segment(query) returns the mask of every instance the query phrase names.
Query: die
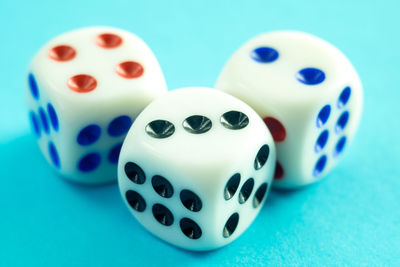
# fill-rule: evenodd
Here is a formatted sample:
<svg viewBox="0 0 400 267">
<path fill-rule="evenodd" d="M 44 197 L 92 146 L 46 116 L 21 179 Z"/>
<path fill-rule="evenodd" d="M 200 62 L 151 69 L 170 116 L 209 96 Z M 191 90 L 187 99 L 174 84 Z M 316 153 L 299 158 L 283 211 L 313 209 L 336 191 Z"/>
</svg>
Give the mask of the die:
<svg viewBox="0 0 400 267">
<path fill-rule="evenodd" d="M 118 181 L 122 197 L 131 212 L 142 225 L 155 235 L 166 241 L 183 248 L 191 250 L 211 250 L 227 244 L 237 238 L 250 224 L 255 218 L 264 202 L 269 190 L 275 165 L 275 148 L 272 137 L 260 117 L 245 103 L 229 95 L 214 89 L 198 87 L 190 87 L 173 91 L 151 103 L 137 118 L 127 135 L 122 148 L 118 166 Z"/>
<path fill-rule="evenodd" d="M 117 181 L 117 164 L 120 149 L 125 136 L 136 116 L 154 99 L 167 91 L 163 75 L 158 62 L 149 47 L 138 37 L 123 30 L 109 27 L 88 27 L 63 34 L 48 42 L 33 59 L 29 68 L 27 96 L 30 120 L 40 148 L 44 156 L 59 174 L 68 179 L 89 184 Z"/>
<path fill-rule="evenodd" d="M 262 117 L 269 129 L 276 143 L 277 155 L 276 170 L 274 176 L 274 186 L 285 188 L 294 188 L 309 184 L 319 180 L 337 163 L 346 146 L 353 138 L 359 123 L 362 109 L 362 86 L 356 70 L 342 52 L 324 40 L 306 33 L 291 31 L 279 31 L 270 33 L 262 34 L 250 40 L 237 50 L 224 67 L 216 83 L 216 88 L 233 95 L 250 105 Z"/>
</svg>

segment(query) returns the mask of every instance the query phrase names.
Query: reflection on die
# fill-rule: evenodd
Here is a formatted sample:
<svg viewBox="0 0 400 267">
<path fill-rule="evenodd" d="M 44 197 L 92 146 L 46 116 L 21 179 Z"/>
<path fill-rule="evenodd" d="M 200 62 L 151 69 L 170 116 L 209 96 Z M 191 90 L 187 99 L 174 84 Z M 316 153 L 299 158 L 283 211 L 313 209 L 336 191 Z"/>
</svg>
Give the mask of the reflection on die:
<svg viewBox="0 0 400 267">
<path fill-rule="evenodd" d="M 63 34 L 48 42 L 37 54 L 30 65 L 28 77 L 28 94 L 29 116 L 40 147 L 47 161 L 64 177 L 84 183 L 101 183 L 116 180 L 118 156 L 125 136 L 136 116 L 154 99 L 166 91 L 165 81 L 159 65 L 151 50 L 140 38 L 123 30 L 107 27 L 88 27 Z"/>
<path fill-rule="evenodd" d="M 335 47 L 323 40 L 311 35 L 299 32 L 283 31 L 263 34 L 250 40 L 237 50 L 225 66 L 217 81 L 216 88 L 237 97 L 251 106 L 264 120 L 270 131 L 276 143 L 277 157 L 274 186 L 287 188 L 296 187 L 312 183 L 320 179 L 336 164 L 342 153 L 354 136 L 360 120 L 362 105 L 362 86 L 357 73 L 347 58 Z"/>
<path fill-rule="evenodd" d="M 235 239 L 247 228 L 257 215 L 268 194 L 275 166 L 275 148 L 272 137 L 264 123 L 254 110 L 241 101 L 227 94 L 213 89 L 193 87 L 173 91 L 151 103 L 136 119 L 127 136 L 122 148 L 118 166 L 118 179 L 122 198 L 132 213 L 144 227 L 157 236 L 166 241 L 183 248 L 195 250 L 210 250 L 227 244 Z"/>
</svg>

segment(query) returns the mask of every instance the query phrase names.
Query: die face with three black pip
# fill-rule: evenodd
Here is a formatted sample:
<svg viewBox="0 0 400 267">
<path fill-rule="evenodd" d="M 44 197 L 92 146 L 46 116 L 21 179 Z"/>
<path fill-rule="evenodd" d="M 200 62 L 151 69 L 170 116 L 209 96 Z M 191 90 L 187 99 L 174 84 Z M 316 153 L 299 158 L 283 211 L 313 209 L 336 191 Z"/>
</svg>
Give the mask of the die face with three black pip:
<svg viewBox="0 0 400 267">
<path fill-rule="evenodd" d="M 360 120 L 363 101 L 362 86 L 356 70 L 342 52 L 332 45 L 321 39 L 306 33 L 290 31 L 282 31 L 262 34 L 250 40 L 237 50 L 225 66 L 216 83 L 216 88 L 237 97 L 251 106 L 263 118 L 276 142 L 277 158 L 274 186 L 289 188 L 293 188 L 312 183 L 321 179 L 337 163 L 345 149 L 353 138 Z"/>
<path fill-rule="evenodd" d="M 122 148 L 118 166 L 118 181 L 122 197 L 131 212 L 142 225 L 158 237 L 177 246 L 192 250 L 210 250 L 228 244 L 239 236 L 252 222 L 260 210 L 269 191 L 275 165 L 275 148 L 272 137 L 261 118 L 245 103 L 225 93 L 207 88 L 192 87 L 173 91 L 151 103 L 137 118 L 128 133 Z"/>
<path fill-rule="evenodd" d="M 101 183 L 111 181 L 116 181 L 118 156 L 125 136 L 136 116 L 155 98 L 167 91 L 163 75 L 157 60 L 147 45 L 135 35 L 119 29 L 108 27 L 88 27 L 63 34 L 48 42 L 37 54 L 29 67 L 27 95 L 31 122 L 42 152 L 47 160 L 63 177 L 85 183 Z"/>
</svg>

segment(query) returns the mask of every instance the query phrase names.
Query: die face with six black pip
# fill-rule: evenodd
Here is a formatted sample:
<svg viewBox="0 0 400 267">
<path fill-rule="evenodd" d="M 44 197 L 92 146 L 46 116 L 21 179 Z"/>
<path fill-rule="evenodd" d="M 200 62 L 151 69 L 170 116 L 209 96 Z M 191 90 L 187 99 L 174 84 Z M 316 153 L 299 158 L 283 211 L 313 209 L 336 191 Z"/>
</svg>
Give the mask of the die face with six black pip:
<svg viewBox="0 0 400 267">
<path fill-rule="evenodd" d="M 173 91 L 151 103 L 137 118 L 130 130 L 122 147 L 118 168 L 118 180 L 122 198 L 132 213 L 144 227 L 160 238 L 177 246 L 192 250 L 210 250 L 228 244 L 239 236 L 252 222 L 260 210 L 269 191 L 276 160 L 275 149 L 272 137 L 262 120 L 247 104 L 225 93 L 211 89 L 193 87 Z"/>
<path fill-rule="evenodd" d="M 40 147 L 46 159 L 63 177 L 85 183 L 101 183 L 116 180 L 117 166 L 119 152 L 126 134 L 136 116 L 154 99 L 166 91 L 165 81 L 158 62 L 149 47 L 139 38 L 133 34 L 119 29 L 108 27 L 89 27 L 65 33 L 48 42 L 37 54 L 33 60 L 29 69 L 27 94 L 30 119 Z"/>
</svg>

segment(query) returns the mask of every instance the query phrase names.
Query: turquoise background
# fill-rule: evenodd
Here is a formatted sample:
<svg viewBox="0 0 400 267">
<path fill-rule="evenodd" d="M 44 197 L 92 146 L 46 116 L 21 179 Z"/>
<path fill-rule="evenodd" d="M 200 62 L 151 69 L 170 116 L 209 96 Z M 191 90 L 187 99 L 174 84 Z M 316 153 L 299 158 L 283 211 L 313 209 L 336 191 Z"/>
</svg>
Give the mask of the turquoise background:
<svg viewBox="0 0 400 267">
<path fill-rule="evenodd" d="M 164 266 L 261 265 L 278 266 L 295 265 L 400 266 L 400 110 L 399 1 L 347 1 L 293 1 L 120 1 L 21 1 L 1 0 L 0 5 L 0 202 L 0 266 L 120 266 L 160 265 Z M 116 185 L 90 187 L 73 184 L 57 177 L 48 167 L 41 155 L 29 128 L 24 95 L 27 65 L 37 50 L 51 38 L 65 31 L 79 27 L 99 24 L 120 27 L 134 32 L 145 40 L 158 57 L 170 88 L 189 86 L 212 86 L 225 62 L 238 47 L 254 35 L 270 30 L 293 29 L 305 31 L 324 38 L 338 47 L 348 56 L 358 70 L 365 87 L 365 104 L 363 117 L 357 137 L 338 166 L 322 182 L 294 192 L 273 191 L 260 214 L 249 229 L 233 243 L 213 252 L 195 253 L 182 250 L 169 245 L 152 236 L 135 221 L 123 204 Z"/>
</svg>

